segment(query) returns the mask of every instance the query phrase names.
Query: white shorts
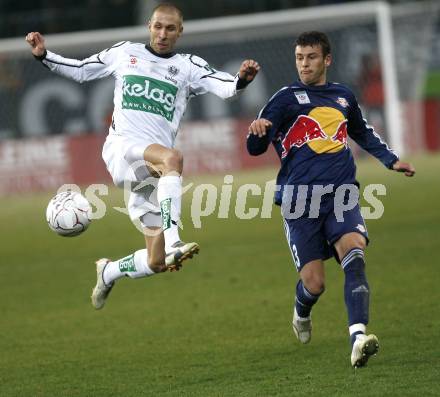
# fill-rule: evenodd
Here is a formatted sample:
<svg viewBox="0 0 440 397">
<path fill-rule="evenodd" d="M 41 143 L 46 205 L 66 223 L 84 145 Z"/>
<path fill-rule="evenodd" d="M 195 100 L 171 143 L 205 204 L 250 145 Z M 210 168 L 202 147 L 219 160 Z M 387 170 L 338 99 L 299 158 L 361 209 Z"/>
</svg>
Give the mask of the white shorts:
<svg viewBox="0 0 440 397">
<path fill-rule="evenodd" d="M 143 139 L 129 138 L 112 134 L 108 134 L 102 150 L 102 157 L 111 176 L 115 185 L 125 190 L 124 197 L 128 197 L 126 204 L 129 215 L 132 220 L 140 219 L 142 226 L 147 227 L 160 227 L 162 223 L 160 208 L 157 198 L 157 186 L 158 178 L 153 177 L 146 166 L 143 154 L 146 148 L 150 145 L 154 143 Z"/>
</svg>

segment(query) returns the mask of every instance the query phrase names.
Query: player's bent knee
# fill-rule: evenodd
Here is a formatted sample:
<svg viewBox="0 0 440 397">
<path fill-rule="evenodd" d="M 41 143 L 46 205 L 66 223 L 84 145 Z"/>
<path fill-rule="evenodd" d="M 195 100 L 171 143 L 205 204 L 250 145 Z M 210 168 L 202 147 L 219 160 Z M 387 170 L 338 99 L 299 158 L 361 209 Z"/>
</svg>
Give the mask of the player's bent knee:
<svg viewBox="0 0 440 397">
<path fill-rule="evenodd" d="M 312 294 L 319 295 L 323 293 L 325 289 L 325 274 L 323 264 L 323 262 L 319 260 L 315 261 L 312 261 L 308 263 L 301 269 L 300 274 L 301 279 L 306 289 Z"/>
<path fill-rule="evenodd" d="M 165 170 L 163 171 L 167 172 L 176 171 L 180 173 L 181 173 L 183 166 L 183 156 L 181 152 L 177 150 L 171 149 L 170 149 L 163 160 Z"/>
<path fill-rule="evenodd" d="M 148 264 L 148 266 L 153 272 L 158 273 L 165 272 L 167 269 L 167 267 L 163 260 L 150 260 Z"/>
<path fill-rule="evenodd" d="M 367 245 L 366 240 L 364 236 L 358 233 L 350 233 L 350 234 L 343 236 L 335 245 L 338 251 L 339 256 L 343 259 L 352 249 L 360 249 L 364 251 Z"/>
<path fill-rule="evenodd" d="M 156 254 L 155 255 L 152 249 L 151 255 L 149 258 L 148 265 L 152 271 L 156 272 L 154 273 L 159 273 L 163 272 L 167 270 L 167 267 L 165 263 L 165 257 L 162 253 Z"/>
<path fill-rule="evenodd" d="M 324 282 L 314 282 L 311 287 L 307 289 L 313 294 L 316 295 L 321 295 L 325 290 L 325 286 Z"/>
<path fill-rule="evenodd" d="M 325 290 L 325 281 L 321 278 L 312 276 L 304 279 L 303 277 L 303 283 L 309 292 L 315 295 L 319 295 L 323 293 Z"/>
<path fill-rule="evenodd" d="M 358 248 L 364 250 L 365 250 L 366 246 L 366 240 L 364 236 L 360 234 L 356 233 L 355 234 L 352 241 L 353 247 L 349 249 L 356 248 Z"/>
</svg>

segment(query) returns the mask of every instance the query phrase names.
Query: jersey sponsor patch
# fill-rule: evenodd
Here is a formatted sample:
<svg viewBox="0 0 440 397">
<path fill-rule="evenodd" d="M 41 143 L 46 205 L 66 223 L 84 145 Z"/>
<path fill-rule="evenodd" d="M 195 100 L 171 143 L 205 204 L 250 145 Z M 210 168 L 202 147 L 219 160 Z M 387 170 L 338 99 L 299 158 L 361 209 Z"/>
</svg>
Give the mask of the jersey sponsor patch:
<svg viewBox="0 0 440 397">
<path fill-rule="evenodd" d="M 311 103 L 306 91 L 294 91 L 294 93 L 297 99 L 299 104 L 307 104 Z"/>
<path fill-rule="evenodd" d="M 174 116 L 176 93 L 177 95 L 177 87 L 166 82 L 144 76 L 134 75 L 127 75 L 123 77 L 123 85 L 122 90 L 123 94 L 122 101 L 122 109 L 128 109 L 142 111 L 159 115 L 171 122 Z"/>
<path fill-rule="evenodd" d="M 137 65 L 138 61 L 136 57 L 137 56 L 130 55 L 130 60 L 128 66 L 128 68 L 133 69 L 137 69 Z"/>
</svg>

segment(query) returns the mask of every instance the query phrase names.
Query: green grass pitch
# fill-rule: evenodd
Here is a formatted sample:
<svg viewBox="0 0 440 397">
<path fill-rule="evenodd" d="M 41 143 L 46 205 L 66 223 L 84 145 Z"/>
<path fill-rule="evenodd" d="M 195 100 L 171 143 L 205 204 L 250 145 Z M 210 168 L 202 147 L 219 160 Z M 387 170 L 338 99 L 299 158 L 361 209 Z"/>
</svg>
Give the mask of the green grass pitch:
<svg viewBox="0 0 440 397">
<path fill-rule="evenodd" d="M 180 272 L 163 274 L 147 279 L 118 281 L 103 311 L 97 312 L 90 305 L 89 296 L 95 281 L 94 259 L 104 256 L 120 258 L 144 246 L 142 237 L 125 216 L 110 208 L 123 205 L 122 195 L 114 189 L 104 198 L 109 209 L 105 217 L 94 222 L 83 236 L 70 239 L 57 236 L 46 227 L 44 216 L 49 194 L 1 199 L 0 314 L 0 396 L 282 396 L 440 396 L 440 283 L 438 249 L 440 245 L 440 159 L 439 155 L 413 158 L 418 174 L 412 179 L 386 170 L 374 160 L 359 162 L 360 183 L 383 183 L 387 188 L 384 217 L 366 222 L 372 240 L 367 252 L 367 271 L 372 293 L 369 331 L 379 335 L 381 346 L 378 356 L 371 359 L 367 368 L 354 371 L 350 366 L 345 307 L 343 300 L 343 274 L 333 260 L 326 263 L 327 289 L 313 313 L 314 331 L 311 344 L 302 347 L 294 337 L 290 325 L 294 288 L 297 278 L 284 236 L 278 208 L 274 206 L 272 219 L 238 220 L 231 210 L 231 219 L 218 219 L 217 214 L 203 219 L 202 229 L 194 229 L 190 221 L 189 202 L 185 201 L 183 238 L 200 242 L 202 252 Z M 275 169 L 236 174 L 234 183 L 255 182 L 261 185 L 275 176 Z M 196 182 L 222 182 L 222 177 L 203 177 Z M 255 198 L 248 203 L 256 208 L 261 199 Z"/>
</svg>

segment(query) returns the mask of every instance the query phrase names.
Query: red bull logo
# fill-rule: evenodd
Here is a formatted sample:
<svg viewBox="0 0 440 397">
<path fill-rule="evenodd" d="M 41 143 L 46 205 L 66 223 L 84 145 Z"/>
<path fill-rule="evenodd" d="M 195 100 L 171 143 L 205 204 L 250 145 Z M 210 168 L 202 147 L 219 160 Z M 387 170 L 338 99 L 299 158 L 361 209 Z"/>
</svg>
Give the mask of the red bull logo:
<svg viewBox="0 0 440 397">
<path fill-rule="evenodd" d="M 345 120 L 341 122 L 338 127 L 336 133 L 331 139 L 335 142 L 339 142 L 347 146 L 347 120 Z"/>
<path fill-rule="evenodd" d="M 281 157 L 286 157 L 290 150 L 294 147 L 299 148 L 306 144 L 312 150 L 317 153 L 333 153 L 342 150 L 347 144 L 347 121 L 342 113 L 338 109 L 327 107 L 319 107 L 314 109 L 307 115 L 300 115 L 289 129 L 282 142 L 283 151 Z"/>
<path fill-rule="evenodd" d="M 282 142 L 283 149 L 282 156 L 283 159 L 286 156 L 292 147 L 300 147 L 312 140 L 319 139 L 326 139 L 327 136 L 317 121 L 311 117 L 304 115 L 300 115 L 293 124 L 290 128 Z"/>
</svg>

